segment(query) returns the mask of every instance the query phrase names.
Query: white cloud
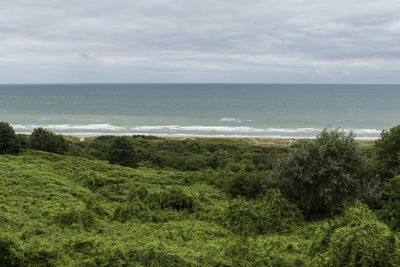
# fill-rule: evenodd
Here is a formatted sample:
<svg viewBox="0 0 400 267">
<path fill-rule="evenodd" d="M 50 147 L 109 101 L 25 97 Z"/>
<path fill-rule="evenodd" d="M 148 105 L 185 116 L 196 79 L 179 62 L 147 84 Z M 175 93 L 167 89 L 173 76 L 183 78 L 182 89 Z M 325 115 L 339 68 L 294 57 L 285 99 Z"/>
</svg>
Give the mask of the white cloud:
<svg viewBox="0 0 400 267">
<path fill-rule="evenodd" d="M 355 82 L 400 83 L 396 73 L 400 72 L 400 2 L 396 0 L 352 0 L 322 1 L 318 0 L 244 1 L 233 0 L 229 1 L 148 0 L 128 1 L 121 0 L 61 1 L 57 0 L 25 1 L 20 0 L 10 1 L 0 0 L 0 83 L 17 82 L 226 82 Z"/>
</svg>

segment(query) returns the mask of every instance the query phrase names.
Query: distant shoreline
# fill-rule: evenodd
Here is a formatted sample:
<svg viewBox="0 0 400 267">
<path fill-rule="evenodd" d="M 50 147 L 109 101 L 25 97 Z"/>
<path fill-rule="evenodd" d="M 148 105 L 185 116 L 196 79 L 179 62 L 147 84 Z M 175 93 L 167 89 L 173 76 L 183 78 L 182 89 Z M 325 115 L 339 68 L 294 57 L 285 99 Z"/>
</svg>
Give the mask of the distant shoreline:
<svg viewBox="0 0 400 267">
<path fill-rule="evenodd" d="M 255 136 L 233 135 L 201 135 L 179 134 L 151 134 L 117 133 L 56 133 L 62 135 L 66 137 L 77 138 L 81 141 L 94 138 L 101 136 L 151 136 L 174 140 L 197 139 L 228 139 L 241 140 L 258 145 L 275 146 L 288 146 L 293 144 L 300 140 L 309 139 L 315 139 L 315 137 L 308 137 L 276 136 Z M 355 139 L 359 144 L 364 145 L 371 145 L 379 137 L 355 137 Z M 30 134 L 30 132 L 15 132 L 18 134 Z"/>
</svg>

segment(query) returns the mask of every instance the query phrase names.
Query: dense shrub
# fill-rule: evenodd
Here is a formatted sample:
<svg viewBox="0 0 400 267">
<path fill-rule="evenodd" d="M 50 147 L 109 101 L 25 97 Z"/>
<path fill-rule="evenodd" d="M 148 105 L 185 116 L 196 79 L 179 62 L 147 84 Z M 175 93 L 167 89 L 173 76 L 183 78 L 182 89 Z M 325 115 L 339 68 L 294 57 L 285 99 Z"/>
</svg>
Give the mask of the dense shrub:
<svg viewBox="0 0 400 267">
<path fill-rule="evenodd" d="M 136 262 L 144 264 L 146 266 L 191 266 L 194 264 L 187 262 L 178 255 L 177 252 L 167 247 L 159 242 L 152 242 L 154 243 L 147 244 L 137 253 L 134 259 Z"/>
<path fill-rule="evenodd" d="M 114 212 L 113 219 L 123 222 L 130 221 L 138 221 L 145 222 L 156 221 L 167 221 L 170 219 L 179 217 L 176 212 L 189 212 L 189 213 L 193 212 L 195 199 L 190 195 L 186 194 L 183 190 L 174 187 L 158 190 L 151 191 L 140 185 L 135 185 L 130 191 L 127 198 L 127 201 L 121 204 Z M 169 214 L 170 211 L 176 214 Z"/>
<path fill-rule="evenodd" d="M 380 171 L 384 177 L 392 177 L 400 173 L 400 125 L 397 126 L 392 128 L 391 127 L 390 131 L 383 130 L 380 139 L 376 140 L 375 143 L 376 154 L 380 164 Z"/>
<path fill-rule="evenodd" d="M 259 195 L 262 194 L 264 190 L 262 180 L 263 178 L 261 173 L 253 172 L 248 172 L 241 170 L 235 173 L 233 172 L 229 172 L 222 178 L 222 186 L 223 190 L 229 194 L 234 197 L 241 196 L 248 198 L 255 198 Z"/>
<path fill-rule="evenodd" d="M 274 232 L 279 232 L 291 229 L 294 225 L 300 223 L 303 217 L 301 213 L 295 205 L 287 201 L 277 189 L 272 189 L 267 192 L 265 196 L 258 200 L 250 200 L 248 201 L 240 198 L 232 200 L 226 212 L 223 224 L 229 229 L 237 233 L 248 235 L 257 234 L 262 234 Z"/>
<path fill-rule="evenodd" d="M 138 199 L 133 200 L 122 204 L 114 210 L 113 217 L 114 220 L 117 220 L 124 223 L 125 222 L 129 221 L 150 222 L 153 220 L 153 213 L 148 206 Z"/>
<path fill-rule="evenodd" d="M 96 216 L 91 210 L 85 209 L 78 209 L 74 207 L 72 207 L 58 212 L 58 213 L 54 214 L 52 219 L 54 223 L 57 223 L 62 226 L 68 226 L 77 225 L 77 226 L 81 225 L 86 229 L 93 227 L 96 223 Z"/>
<path fill-rule="evenodd" d="M 141 161 L 148 166 L 164 168 L 165 167 L 188 171 L 197 171 L 205 168 L 222 169 L 232 163 L 238 163 L 244 160 L 248 161 L 259 170 L 272 169 L 275 162 L 286 154 L 287 148 L 283 146 L 274 146 L 262 147 L 250 144 L 246 141 L 218 139 L 171 140 L 150 136 L 134 136 L 130 137 L 126 137 L 132 144 L 135 149 L 137 161 Z M 73 155 L 101 159 L 107 159 L 107 153 L 113 141 L 119 137 L 111 136 L 101 136 L 93 139 L 89 138 L 84 141 L 73 141 L 69 152 Z"/>
<path fill-rule="evenodd" d="M 25 134 L 17 134 L 16 136 L 19 143 L 21 147 L 22 148 L 24 149 L 29 148 L 29 135 Z"/>
<path fill-rule="evenodd" d="M 128 198 L 133 200 L 137 198 L 146 203 L 152 208 L 170 209 L 174 209 L 178 211 L 184 211 L 192 212 L 194 205 L 194 199 L 191 195 L 187 194 L 182 190 L 178 188 L 172 187 L 160 190 L 154 191 L 149 191 L 141 186 L 139 186 L 131 191 Z"/>
<path fill-rule="evenodd" d="M 95 173 L 97 172 L 91 171 L 87 171 L 78 174 L 78 178 L 77 176 L 76 179 L 82 182 L 84 186 L 88 187 L 89 189 L 94 190 L 105 185 L 106 183 L 106 179 L 100 174 Z"/>
<path fill-rule="evenodd" d="M 378 217 L 382 220 L 394 230 L 399 231 L 400 229 L 400 174 L 390 179 L 385 179 L 382 186 L 382 197 L 384 201 L 383 207 L 377 211 Z"/>
<path fill-rule="evenodd" d="M 30 143 L 30 147 L 33 149 L 45 151 L 60 154 L 68 150 L 68 143 L 62 135 L 57 135 L 54 133 L 46 129 L 42 128 L 37 128 L 35 129 L 34 129 L 29 139 Z"/>
<path fill-rule="evenodd" d="M 364 158 L 358 146 L 354 140 L 354 134 L 345 135 L 343 131 L 335 130 L 324 130 L 319 134 L 315 140 L 305 140 L 296 144 L 290 149 L 288 157 L 281 160 L 274 169 L 273 178 L 275 179 L 285 195 L 292 201 L 296 203 L 305 213 L 325 213 L 337 210 L 344 201 L 351 199 L 355 196 L 359 178 L 364 165 Z"/>
<path fill-rule="evenodd" d="M 107 152 L 107 158 L 111 164 L 118 164 L 123 166 L 132 167 L 137 167 L 138 161 L 136 153 L 132 144 L 127 137 L 117 137 L 115 138 L 114 138 Z"/>
<path fill-rule="evenodd" d="M 0 266 L 18 266 L 22 265 L 23 259 L 24 261 L 23 253 L 20 242 L 16 238 L 12 236 L 2 232 L 1 234 L 0 232 Z"/>
<path fill-rule="evenodd" d="M 399 244 L 396 237 L 385 224 L 381 223 L 367 206 L 357 202 L 354 206 L 347 208 L 342 218 L 337 219 L 336 221 L 329 224 L 328 223 L 317 229 L 316 236 L 318 237 L 311 247 L 310 253 L 314 256 L 313 265 L 320 266 L 398 266 L 400 262 Z"/>
<path fill-rule="evenodd" d="M 21 146 L 13 129 L 8 123 L 4 122 L 0 122 L 0 154 L 8 154 L 19 153 L 21 148 Z"/>
</svg>

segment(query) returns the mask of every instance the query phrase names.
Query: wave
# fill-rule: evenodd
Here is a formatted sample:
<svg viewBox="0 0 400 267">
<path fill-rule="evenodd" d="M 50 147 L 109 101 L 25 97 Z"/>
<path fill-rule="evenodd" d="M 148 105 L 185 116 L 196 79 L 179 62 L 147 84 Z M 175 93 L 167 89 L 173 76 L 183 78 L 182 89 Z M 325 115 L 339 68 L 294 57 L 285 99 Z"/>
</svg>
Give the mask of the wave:
<svg viewBox="0 0 400 267">
<path fill-rule="evenodd" d="M 240 123 L 243 121 L 241 120 L 236 118 L 232 118 L 228 117 L 229 118 L 222 118 L 218 121 L 225 122 L 236 122 Z"/>
<path fill-rule="evenodd" d="M 380 134 L 381 132 L 381 130 L 373 129 L 349 129 L 351 130 L 346 129 L 343 131 L 347 132 L 351 132 L 350 131 L 354 133 L 355 134 Z"/>
<path fill-rule="evenodd" d="M 239 123 L 246 122 L 251 122 L 254 120 L 242 120 L 237 118 L 231 117 L 226 117 L 222 118 L 218 121 L 225 122 L 235 122 Z"/>
<path fill-rule="evenodd" d="M 173 125 L 146 125 L 131 127 L 133 126 L 119 126 L 108 123 L 102 123 L 98 124 L 59 124 L 37 125 L 31 124 L 27 125 L 17 124 L 11 126 L 18 132 L 31 132 L 34 128 L 41 127 L 62 133 L 81 132 L 79 131 L 98 133 L 106 133 L 119 134 L 131 132 L 141 134 L 164 134 L 168 135 L 173 134 L 181 134 L 185 135 L 190 134 L 196 135 L 214 133 L 219 135 L 228 134 L 231 136 L 236 134 L 241 136 L 245 134 L 249 136 L 262 136 L 274 138 L 285 136 L 286 138 L 289 136 L 306 136 L 310 137 L 315 136 L 320 133 L 323 129 L 310 127 L 288 128 L 273 127 L 267 128 L 244 126 L 213 126 L 195 125 L 191 126 Z M 344 129 L 345 133 L 353 132 L 354 134 L 366 137 L 380 136 L 381 131 L 376 129 L 368 129 Z"/>
<path fill-rule="evenodd" d="M 117 133 L 103 132 L 72 132 L 67 134 L 71 136 L 85 137 L 98 136 L 134 136 L 139 135 L 150 136 L 178 138 L 240 138 L 263 139 L 291 139 L 295 140 L 300 139 L 315 139 L 315 136 L 307 136 L 303 135 L 299 136 L 281 135 L 262 135 L 228 134 L 200 134 L 178 133 L 169 134 L 163 133 L 154 133 L 132 132 Z M 358 140 L 375 140 L 380 137 L 374 136 L 368 136 L 360 137 L 356 136 L 355 139 Z M 27 134 L 30 132 L 25 132 L 23 133 Z"/>
<path fill-rule="evenodd" d="M 251 133 L 264 132 L 264 129 L 242 126 L 233 127 L 229 126 L 186 126 L 172 125 L 169 125 L 165 126 L 144 126 L 134 127 L 130 130 L 139 131 L 164 130 L 181 131 L 190 131 L 213 132 L 227 132 L 234 133 L 232 132 Z"/>
<path fill-rule="evenodd" d="M 79 125 L 61 124 L 53 125 L 55 124 L 43 125 L 24 125 L 18 124 L 16 125 L 12 125 L 13 128 L 17 130 L 32 130 L 36 128 L 41 127 L 52 130 L 60 131 L 73 130 L 100 130 L 113 131 L 117 131 L 124 130 L 124 128 L 119 126 L 115 126 L 111 124 L 93 124 Z"/>
</svg>

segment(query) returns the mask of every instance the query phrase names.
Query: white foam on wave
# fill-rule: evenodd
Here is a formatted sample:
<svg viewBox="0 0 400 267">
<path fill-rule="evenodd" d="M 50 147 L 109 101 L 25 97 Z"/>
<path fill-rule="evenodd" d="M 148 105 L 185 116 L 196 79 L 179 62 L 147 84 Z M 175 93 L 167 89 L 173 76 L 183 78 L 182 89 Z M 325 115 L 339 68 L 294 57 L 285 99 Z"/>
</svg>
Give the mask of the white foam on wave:
<svg viewBox="0 0 400 267">
<path fill-rule="evenodd" d="M 131 130 L 138 131 L 164 130 L 181 131 L 191 131 L 214 132 L 231 132 L 252 133 L 262 132 L 265 130 L 256 128 L 243 126 L 232 127 L 230 126 L 187 126 L 171 125 L 167 125 L 165 126 L 140 126 L 131 128 Z"/>
<path fill-rule="evenodd" d="M 180 128 L 180 126 L 178 125 L 166 125 L 162 126 L 139 126 L 131 128 L 131 130 L 139 131 L 143 131 L 160 130 L 165 130 L 163 129 L 172 130 L 179 130 Z"/>
<path fill-rule="evenodd" d="M 229 134 L 169 134 L 163 134 L 161 133 L 157 134 L 153 133 L 131 132 L 118 133 L 102 132 L 73 132 L 69 133 L 65 133 L 65 135 L 72 136 L 84 137 L 111 136 L 134 136 L 138 135 L 153 136 L 161 137 L 184 138 L 240 138 L 263 139 L 291 139 L 295 140 L 302 139 L 315 139 L 315 136 L 298 136 L 276 135 L 251 135 Z M 355 137 L 356 140 L 374 140 L 378 139 L 378 137 Z M 30 132 L 18 132 L 24 134 L 30 134 Z"/>
<path fill-rule="evenodd" d="M 63 124 L 61 125 L 47 125 L 46 129 L 47 128 L 58 130 L 103 130 L 116 131 L 125 129 L 123 127 L 115 126 L 111 124 L 97 124 L 77 125 Z"/>
<path fill-rule="evenodd" d="M 126 127 L 118 126 L 108 123 L 102 123 L 98 124 L 58 124 L 38 125 L 30 124 L 26 125 L 18 124 L 13 124 L 12 127 L 18 132 L 31 132 L 34 128 L 41 127 L 62 133 L 70 133 L 73 131 L 77 132 L 81 131 L 90 132 L 97 135 L 106 133 L 119 134 L 125 134 L 131 131 L 136 134 L 154 134 L 177 135 L 181 134 L 183 135 L 204 136 L 208 134 L 221 136 L 222 138 L 226 134 L 231 138 L 233 135 L 249 137 L 279 138 L 304 137 L 312 137 L 317 135 L 324 129 L 320 128 L 305 127 L 293 128 L 282 128 L 278 127 L 264 128 L 258 128 L 246 126 L 220 126 L 198 125 L 187 126 L 175 125 L 146 125 L 131 127 Z M 369 128 L 365 129 L 350 129 L 346 128 L 342 130 L 346 133 L 352 132 L 357 135 L 356 139 L 362 139 L 369 138 L 373 139 L 379 137 L 381 131 L 376 129 Z"/>
<path fill-rule="evenodd" d="M 322 129 L 314 128 L 267 128 L 266 127 L 265 132 L 282 133 L 313 133 L 322 131 Z"/>
<path fill-rule="evenodd" d="M 345 130 L 345 132 L 347 132 L 351 131 L 356 134 L 380 134 L 381 132 L 381 130 L 373 129 L 353 129 L 349 130 Z"/>
<path fill-rule="evenodd" d="M 225 122 L 236 122 L 241 123 L 242 121 L 242 120 L 235 118 L 228 117 L 226 118 L 222 118 L 218 121 Z"/>
<path fill-rule="evenodd" d="M 98 130 L 115 131 L 124 130 L 124 128 L 110 124 L 96 124 L 76 125 L 64 124 L 36 125 L 32 125 L 34 124 L 26 125 L 22 125 L 18 124 L 16 125 L 12 125 L 13 128 L 17 130 L 32 130 L 36 128 L 41 127 L 48 129 L 59 131 L 74 130 Z"/>
<path fill-rule="evenodd" d="M 14 128 L 12 129 L 19 130 L 27 130 L 31 128 L 25 125 L 17 124 L 12 124 L 10 125 Z"/>
</svg>

